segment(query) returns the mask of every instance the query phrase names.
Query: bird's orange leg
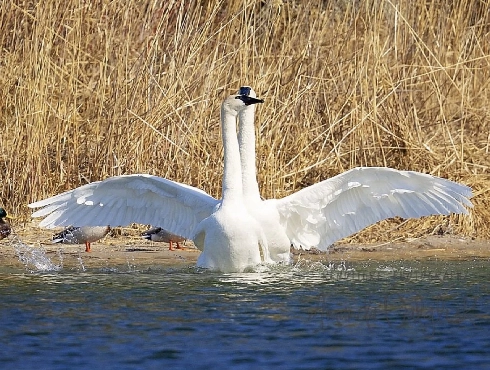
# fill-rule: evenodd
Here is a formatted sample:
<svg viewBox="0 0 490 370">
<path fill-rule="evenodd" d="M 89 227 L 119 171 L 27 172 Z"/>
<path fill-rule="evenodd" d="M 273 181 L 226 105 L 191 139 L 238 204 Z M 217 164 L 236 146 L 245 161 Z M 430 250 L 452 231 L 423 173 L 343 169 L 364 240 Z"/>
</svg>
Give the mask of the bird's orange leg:
<svg viewBox="0 0 490 370">
<path fill-rule="evenodd" d="M 86 250 L 86 252 L 91 252 L 91 249 L 90 242 L 85 242 Z"/>
<path fill-rule="evenodd" d="M 172 241 L 169 241 L 169 249 L 170 251 L 174 251 L 175 250 L 172 245 Z"/>
</svg>

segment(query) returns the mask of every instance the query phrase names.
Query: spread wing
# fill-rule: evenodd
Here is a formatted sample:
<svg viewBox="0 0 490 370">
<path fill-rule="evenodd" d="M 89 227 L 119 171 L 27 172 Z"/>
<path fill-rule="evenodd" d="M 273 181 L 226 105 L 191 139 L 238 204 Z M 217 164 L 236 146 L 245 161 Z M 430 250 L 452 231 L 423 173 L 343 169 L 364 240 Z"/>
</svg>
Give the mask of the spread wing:
<svg viewBox="0 0 490 370">
<path fill-rule="evenodd" d="M 472 193 L 471 188 L 461 184 L 422 173 L 375 167 L 359 167 L 306 188 L 279 200 L 273 200 L 280 215 L 280 222 L 286 229 L 286 233 L 295 247 L 309 248 L 314 246 L 324 250 L 335 241 L 355 233 L 370 225 L 387 218 L 398 216 L 404 218 L 416 218 L 429 215 L 447 215 L 451 213 L 469 214 L 465 207 L 472 207 L 470 200 Z"/>
<path fill-rule="evenodd" d="M 211 214 L 220 201 L 212 197 L 200 189 L 155 176 L 143 174 L 110 177 L 103 181 L 94 182 L 49 198 L 28 205 L 32 208 L 42 208 L 33 213 L 32 217 L 46 217 L 40 222 L 39 227 L 51 228 L 58 226 L 74 225 L 79 226 L 90 226 L 103 225 L 122 226 L 135 223 L 159 225 L 170 232 L 190 238 L 196 225 Z"/>
</svg>

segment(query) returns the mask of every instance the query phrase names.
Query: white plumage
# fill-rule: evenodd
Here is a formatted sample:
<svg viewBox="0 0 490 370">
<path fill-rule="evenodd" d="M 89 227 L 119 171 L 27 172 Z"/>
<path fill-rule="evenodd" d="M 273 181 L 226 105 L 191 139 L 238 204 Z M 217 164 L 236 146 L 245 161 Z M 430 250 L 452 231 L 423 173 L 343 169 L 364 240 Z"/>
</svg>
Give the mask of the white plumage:
<svg viewBox="0 0 490 370">
<path fill-rule="evenodd" d="M 401 171 L 389 168 L 377 167 L 359 167 L 313 185 L 274 203 L 280 215 L 280 222 L 294 246 L 309 248 L 314 246 L 324 250 L 335 241 L 361 230 L 365 227 L 387 218 L 398 216 L 404 218 L 415 218 L 431 215 L 447 215 L 451 213 L 469 214 L 465 206 L 473 207 L 469 199 L 472 195 L 471 188 L 451 181 L 425 174 L 411 171 Z"/>
<path fill-rule="evenodd" d="M 46 228 L 53 228 L 57 226 L 79 225 L 94 226 L 108 224 L 108 220 L 113 220 L 112 225 L 127 225 L 134 222 L 144 224 L 157 224 L 158 219 L 166 230 L 179 235 L 190 237 L 197 224 L 212 213 L 213 209 L 218 205 L 219 201 L 197 188 L 155 176 L 144 174 L 113 176 L 103 181 L 94 182 L 49 198 L 30 204 L 31 208 L 45 207 L 33 213 L 32 217 L 45 217 L 38 226 Z"/>
<path fill-rule="evenodd" d="M 307 249 L 313 247 L 325 250 L 334 242 L 378 221 L 391 217 L 414 218 L 433 214 L 468 213 L 466 207 L 473 207 L 469 199 L 472 195 L 471 188 L 448 180 L 420 173 L 380 167 L 359 167 L 313 185 L 281 199 L 261 200 L 256 179 L 255 160 L 254 105 L 245 106 L 246 97 L 254 100 L 255 94 L 250 87 L 240 88 L 239 94 L 226 99 L 222 106 L 222 127 L 225 152 L 225 167 L 223 181 L 223 200 L 218 200 L 196 188 L 154 176 L 140 174 L 112 177 L 100 182 L 95 182 L 45 200 L 29 204 L 32 208 L 45 207 L 33 213 L 33 217 L 48 216 L 39 224 L 43 228 L 69 224 L 88 225 L 124 225 L 134 222 L 145 224 L 156 224 L 173 233 L 192 239 L 201 252 L 198 262 L 199 266 L 225 271 L 241 271 L 258 263 L 288 261 L 290 244 Z M 240 118 L 239 149 L 235 129 L 237 113 Z"/>
</svg>

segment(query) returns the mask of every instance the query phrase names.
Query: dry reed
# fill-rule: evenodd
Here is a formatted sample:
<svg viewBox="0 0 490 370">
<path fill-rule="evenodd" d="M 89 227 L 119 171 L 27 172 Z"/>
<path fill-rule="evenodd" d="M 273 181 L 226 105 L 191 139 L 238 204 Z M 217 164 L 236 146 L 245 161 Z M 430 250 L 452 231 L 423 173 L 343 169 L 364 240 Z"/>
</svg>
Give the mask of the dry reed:
<svg viewBox="0 0 490 370">
<path fill-rule="evenodd" d="M 219 129 L 219 106 L 223 98 L 241 85 L 250 84 L 266 102 L 258 108 L 257 141 L 258 177 L 263 197 L 280 197 L 356 166 L 384 166 L 421 171 L 468 184 L 475 189 L 475 207 L 470 216 L 432 217 L 413 223 L 395 219 L 377 224 L 355 237 L 359 242 L 428 234 L 443 224 L 445 232 L 490 238 L 489 120 L 490 116 L 490 6 L 488 1 L 406 1 L 386 0 L 310 2 L 296 0 L 238 1 L 165 1 L 116 2 L 71 0 L 19 1 L 0 2 L 0 85 L 1 169 L 0 204 L 12 213 L 28 219 L 27 203 L 109 176 L 133 173 L 151 173 L 202 188 L 214 196 L 220 196 L 222 153 Z"/>
</svg>

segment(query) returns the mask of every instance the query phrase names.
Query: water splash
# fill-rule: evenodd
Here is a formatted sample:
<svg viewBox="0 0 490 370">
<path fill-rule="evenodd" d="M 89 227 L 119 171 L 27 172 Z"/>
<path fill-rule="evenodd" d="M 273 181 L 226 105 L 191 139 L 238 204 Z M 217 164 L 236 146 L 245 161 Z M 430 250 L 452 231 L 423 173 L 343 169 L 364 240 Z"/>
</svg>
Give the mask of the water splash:
<svg viewBox="0 0 490 370">
<path fill-rule="evenodd" d="M 12 245 L 19 260 L 25 267 L 29 272 L 38 272 L 57 271 L 61 270 L 63 260 L 60 256 L 60 265 L 53 263 L 50 258 L 46 255 L 46 251 L 41 247 L 34 247 L 26 244 L 16 236 L 12 236 L 10 244 Z"/>
<path fill-rule="evenodd" d="M 315 272 L 330 272 L 334 271 L 341 272 L 347 272 L 354 271 L 354 268 L 346 266 L 346 261 L 335 262 L 329 261 L 328 263 L 320 261 L 313 261 L 299 257 L 293 265 L 293 269 L 300 272 L 306 272 L 304 271 Z"/>
<path fill-rule="evenodd" d="M 131 257 L 131 262 L 129 258 L 126 259 L 127 264 L 128 268 L 128 272 L 138 272 L 137 267 L 134 260 L 134 256 L 132 259 Z"/>
<path fill-rule="evenodd" d="M 84 262 L 81 255 L 80 254 L 79 252 L 77 259 L 79 263 L 79 270 L 83 272 L 87 271 L 86 270 L 86 266 L 85 268 Z"/>
</svg>

